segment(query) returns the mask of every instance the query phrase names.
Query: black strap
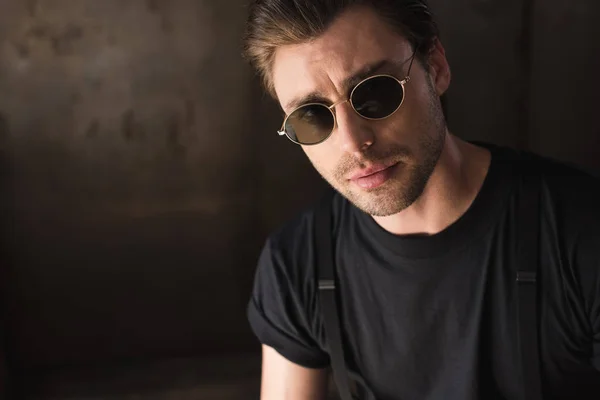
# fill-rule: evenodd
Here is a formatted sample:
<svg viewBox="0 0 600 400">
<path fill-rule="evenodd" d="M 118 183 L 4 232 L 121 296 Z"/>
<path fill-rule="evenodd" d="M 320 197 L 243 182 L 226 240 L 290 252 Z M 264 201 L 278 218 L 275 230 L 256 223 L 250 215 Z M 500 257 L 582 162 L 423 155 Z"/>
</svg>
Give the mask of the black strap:
<svg viewBox="0 0 600 400">
<path fill-rule="evenodd" d="M 521 226 L 519 234 L 517 274 L 517 315 L 519 350 L 521 360 L 524 400 L 541 400 L 542 396 L 539 349 L 538 344 L 537 286 L 537 274 L 539 262 L 539 227 L 540 221 L 539 217 L 540 179 L 539 175 L 524 177 L 521 193 L 525 196 L 520 203 L 518 224 Z"/>
<path fill-rule="evenodd" d="M 351 388 L 345 361 L 336 298 L 333 250 L 331 237 L 332 233 L 332 196 L 328 193 L 321 202 L 317 211 L 315 225 L 315 247 L 317 255 L 317 262 L 319 297 L 323 319 L 326 338 L 328 343 L 332 369 L 337 388 L 342 400 L 352 400 Z"/>
</svg>

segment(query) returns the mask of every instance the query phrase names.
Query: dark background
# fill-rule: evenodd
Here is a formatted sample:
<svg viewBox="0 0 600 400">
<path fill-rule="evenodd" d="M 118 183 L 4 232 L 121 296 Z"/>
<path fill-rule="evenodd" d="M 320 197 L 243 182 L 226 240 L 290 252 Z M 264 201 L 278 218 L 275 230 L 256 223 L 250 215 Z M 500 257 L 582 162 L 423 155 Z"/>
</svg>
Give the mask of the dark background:
<svg viewBox="0 0 600 400">
<path fill-rule="evenodd" d="M 245 1 L 220 0 L 0 0 L 0 276 L 2 287 L 1 382 L 5 398 L 58 399 L 244 399 L 256 397 L 259 346 L 247 327 L 245 312 L 258 253 L 267 233 L 314 199 L 324 185 L 297 147 L 275 134 L 282 117 L 275 104 L 263 94 L 253 73 L 240 57 L 240 40 L 246 15 Z M 447 100 L 450 129 L 460 137 L 527 149 L 600 173 L 600 3 L 596 0 L 436 0 L 430 2 L 439 20 L 454 79 Z"/>
</svg>

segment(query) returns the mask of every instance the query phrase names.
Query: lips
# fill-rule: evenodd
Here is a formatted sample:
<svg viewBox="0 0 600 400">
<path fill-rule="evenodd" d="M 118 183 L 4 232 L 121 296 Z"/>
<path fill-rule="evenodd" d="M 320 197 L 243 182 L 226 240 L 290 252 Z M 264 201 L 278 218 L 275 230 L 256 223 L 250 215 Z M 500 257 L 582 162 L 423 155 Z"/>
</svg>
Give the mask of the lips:
<svg viewBox="0 0 600 400">
<path fill-rule="evenodd" d="M 377 165 L 373 165 L 369 167 L 356 172 L 348 179 L 363 189 L 373 189 L 380 186 L 392 177 L 398 163 L 390 165 L 385 165 L 381 164 Z"/>
<path fill-rule="evenodd" d="M 356 172 L 348 179 L 352 180 L 355 180 L 375 174 L 384 170 L 390 167 L 392 165 L 386 165 L 380 164 L 378 165 L 373 165 L 368 168 L 363 169 Z"/>
</svg>

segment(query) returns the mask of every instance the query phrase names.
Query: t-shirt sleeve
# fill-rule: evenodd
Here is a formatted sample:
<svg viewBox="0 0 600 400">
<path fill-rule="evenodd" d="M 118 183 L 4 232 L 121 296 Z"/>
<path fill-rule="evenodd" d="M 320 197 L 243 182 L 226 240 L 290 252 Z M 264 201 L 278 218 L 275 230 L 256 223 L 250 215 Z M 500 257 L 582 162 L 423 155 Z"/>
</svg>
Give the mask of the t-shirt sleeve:
<svg viewBox="0 0 600 400">
<path fill-rule="evenodd" d="M 600 372 L 600 233 L 596 233 L 580 239 L 578 256 L 579 260 L 579 272 L 581 275 L 581 283 L 584 299 L 586 306 L 586 313 L 589 317 L 592 330 L 592 365 Z"/>
<path fill-rule="evenodd" d="M 291 362 L 309 368 L 323 368 L 329 365 L 329 357 L 320 347 L 311 330 L 311 324 L 308 314 L 311 301 L 305 297 L 312 291 L 305 287 L 310 284 L 301 274 L 295 273 L 292 263 L 299 261 L 285 258 L 283 249 L 279 248 L 271 237 L 266 243 L 261 253 L 256 271 L 253 291 L 247 309 L 247 314 L 251 328 L 261 343 L 271 347 Z"/>
</svg>

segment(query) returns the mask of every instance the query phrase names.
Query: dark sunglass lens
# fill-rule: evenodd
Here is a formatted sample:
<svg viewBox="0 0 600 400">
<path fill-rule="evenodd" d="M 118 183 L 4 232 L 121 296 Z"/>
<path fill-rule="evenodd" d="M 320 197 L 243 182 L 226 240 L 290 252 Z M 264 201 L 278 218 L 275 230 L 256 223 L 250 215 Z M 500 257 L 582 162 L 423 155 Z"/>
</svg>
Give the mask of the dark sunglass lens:
<svg viewBox="0 0 600 400">
<path fill-rule="evenodd" d="M 375 119 L 380 119 L 388 117 L 396 111 L 402 102 L 404 95 L 404 91 L 402 85 L 394 78 L 387 76 L 378 76 L 366 80 L 357 86 L 353 92 L 351 100 L 353 106 L 358 113 L 366 118 Z"/>
<path fill-rule="evenodd" d="M 310 104 L 301 107 L 297 109 L 288 116 L 285 126 L 285 132 L 293 140 L 302 144 L 315 144 L 320 142 L 327 138 L 333 129 L 334 125 L 334 118 L 332 112 L 324 105 Z"/>
</svg>

